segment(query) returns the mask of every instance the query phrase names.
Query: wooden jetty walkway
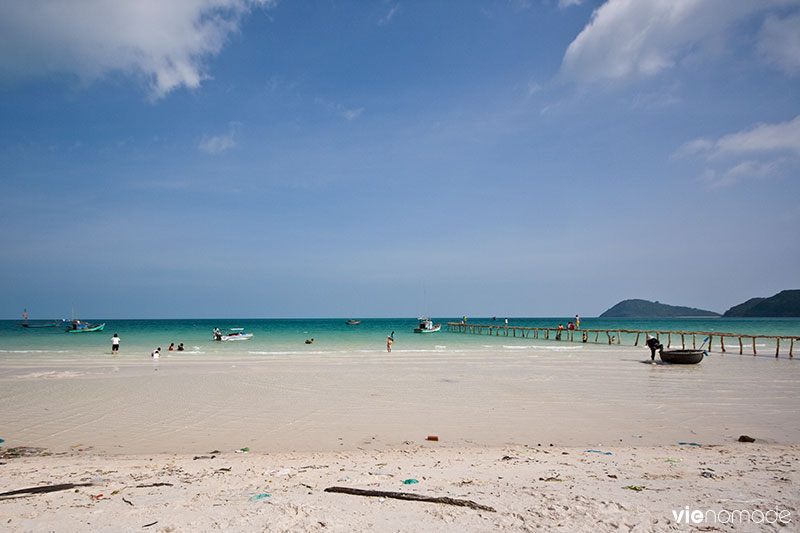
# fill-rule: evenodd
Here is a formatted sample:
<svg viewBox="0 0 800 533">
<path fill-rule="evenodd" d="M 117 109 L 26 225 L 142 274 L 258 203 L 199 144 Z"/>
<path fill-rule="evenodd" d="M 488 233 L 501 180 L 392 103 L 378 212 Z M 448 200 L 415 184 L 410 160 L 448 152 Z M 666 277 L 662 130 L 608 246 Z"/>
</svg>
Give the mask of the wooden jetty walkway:
<svg viewBox="0 0 800 533">
<path fill-rule="evenodd" d="M 631 340 L 635 334 L 633 346 L 638 346 L 641 336 L 644 335 L 643 346 L 647 335 L 652 335 L 661 341 L 662 336 L 667 338 L 666 349 L 672 347 L 674 335 L 676 342 L 679 335 L 681 349 L 687 349 L 687 337 L 691 336 L 691 349 L 698 349 L 697 339 L 708 339 L 707 351 L 711 351 L 714 340 L 719 338 L 720 352 L 727 353 L 725 339 L 738 340 L 739 354 L 744 354 L 745 338 L 748 346 L 752 345 L 752 355 L 757 355 L 756 339 L 775 341 L 775 357 L 780 356 L 781 340 L 787 341 L 789 358 L 793 358 L 793 349 L 795 341 L 800 341 L 800 336 L 775 336 L 717 332 L 687 331 L 655 331 L 620 329 L 561 329 L 549 327 L 523 327 L 517 326 L 472 324 L 460 322 L 447 322 L 447 331 L 459 333 L 486 334 L 492 336 L 509 336 L 571 342 L 621 344 L 624 335 Z M 600 341 L 602 333 L 604 337 Z"/>
</svg>

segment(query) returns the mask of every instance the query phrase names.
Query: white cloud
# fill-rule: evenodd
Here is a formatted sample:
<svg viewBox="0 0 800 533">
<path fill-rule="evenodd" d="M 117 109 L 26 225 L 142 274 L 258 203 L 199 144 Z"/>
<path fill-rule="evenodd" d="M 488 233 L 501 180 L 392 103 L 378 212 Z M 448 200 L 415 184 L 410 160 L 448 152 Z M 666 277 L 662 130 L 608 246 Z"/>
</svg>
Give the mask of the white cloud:
<svg viewBox="0 0 800 533">
<path fill-rule="evenodd" d="M 586 83 L 609 82 L 626 82 L 634 79 L 651 77 L 673 67 L 680 62 L 701 55 L 719 45 L 733 26 L 752 15 L 778 5 L 797 4 L 796 0 L 647 0 L 610 0 L 595 10 L 589 23 L 568 47 L 562 62 L 562 74 L 571 79 Z M 779 35 L 776 28 L 770 35 Z"/>
<path fill-rule="evenodd" d="M 399 12 L 401 8 L 400 4 L 396 4 L 391 6 L 391 7 L 387 14 L 378 20 L 379 25 L 385 25 L 390 23 L 395 16 Z"/>
<path fill-rule="evenodd" d="M 774 65 L 786 73 L 792 75 L 800 74 L 800 13 L 780 19 L 772 15 L 766 19 L 759 35 L 758 50 L 767 62 Z"/>
<path fill-rule="evenodd" d="M 254 5 L 271 6 L 275 0 L 195 0 L 178 1 L 146 0 L 124 1 L 88 0 L 27 0 L 23 2 L 0 2 L 0 78 L 11 79 L 44 76 L 55 73 L 75 74 L 83 83 L 90 83 L 115 71 L 145 79 L 152 96 L 158 98 L 179 87 L 197 88 L 207 76 L 203 61 L 220 51 L 230 33 L 236 31 L 240 20 Z"/>
<path fill-rule="evenodd" d="M 231 122 L 229 125 L 229 130 L 226 134 L 209 137 L 205 135 L 198 145 L 198 148 L 211 154 L 217 154 L 223 152 L 236 146 L 235 138 L 242 123 L 237 122 Z"/>
<path fill-rule="evenodd" d="M 705 171 L 702 179 L 714 187 L 731 185 L 747 178 L 765 178 L 774 175 L 788 164 L 800 162 L 800 115 L 791 120 L 773 124 L 758 124 L 748 129 L 723 136 L 716 140 L 702 138 L 691 141 L 679 148 L 675 155 L 679 157 L 702 156 L 709 167 Z"/>
</svg>

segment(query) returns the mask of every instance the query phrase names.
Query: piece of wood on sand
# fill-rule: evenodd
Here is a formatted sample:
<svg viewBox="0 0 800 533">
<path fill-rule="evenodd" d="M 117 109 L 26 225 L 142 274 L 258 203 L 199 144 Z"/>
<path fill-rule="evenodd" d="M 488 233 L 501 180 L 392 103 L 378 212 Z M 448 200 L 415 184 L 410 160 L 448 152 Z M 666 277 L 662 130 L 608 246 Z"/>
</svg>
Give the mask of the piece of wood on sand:
<svg viewBox="0 0 800 533">
<path fill-rule="evenodd" d="M 80 483 L 76 484 L 70 483 L 64 484 L 50 485 L 33 487 L 0 493 L 0 499 L 30 494 L 37 494 L 68 490 L 78 487 L 92 486 L 92 483 Z"/>
<path fill-rule="evenodd" d="M 370 490 L 334 486 L 324 489 L 325 492 L 340 493 L 371 497 L 379 497 L 413 501 L 418 501 L 436 503 L 467 507 L 477 510 L 496 512 L 493 507 L 482 505 L 470 500 L 458 499 L 447 497 L 434 497 L 411 493 Z"/>
</svg>

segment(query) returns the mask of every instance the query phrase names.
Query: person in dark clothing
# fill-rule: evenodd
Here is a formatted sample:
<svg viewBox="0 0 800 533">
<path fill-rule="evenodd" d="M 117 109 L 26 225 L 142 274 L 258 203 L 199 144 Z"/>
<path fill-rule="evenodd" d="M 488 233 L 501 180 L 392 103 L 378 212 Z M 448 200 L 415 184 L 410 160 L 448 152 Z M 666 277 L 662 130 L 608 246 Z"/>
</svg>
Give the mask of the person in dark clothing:
<svg viewBox="0 0 800 533">
<path fill-rule="evenodd" d="M 651 361 L 654 361 L 655 355 L 657 350 L 660 355 L 663 350 L 663 345 L 654 337 L 648 335 L 648 338 L 646 344 L 650 348 L 651 352 Z"/>
</svg>

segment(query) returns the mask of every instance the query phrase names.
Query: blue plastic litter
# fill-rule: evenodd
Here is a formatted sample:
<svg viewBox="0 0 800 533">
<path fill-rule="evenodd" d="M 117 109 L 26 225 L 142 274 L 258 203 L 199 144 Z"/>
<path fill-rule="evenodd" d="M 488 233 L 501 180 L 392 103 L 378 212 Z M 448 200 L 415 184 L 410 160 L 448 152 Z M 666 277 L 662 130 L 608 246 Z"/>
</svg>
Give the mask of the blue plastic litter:
<svg viewBox="0 0 800 533">
<path fill-rule="evenodd" d="M 605 452 L 597 450 L 585 450 L 585 452 L 592 453 L 596 453 L 604 455 L 612 455 L 612 452 Z"/>
</svg>

